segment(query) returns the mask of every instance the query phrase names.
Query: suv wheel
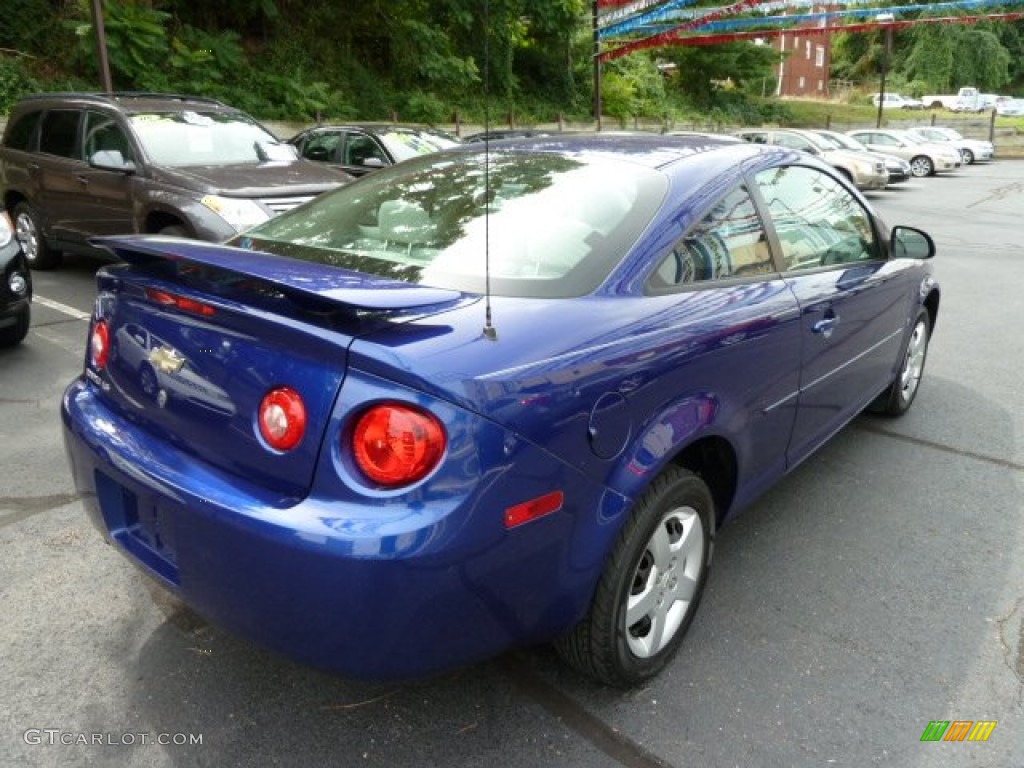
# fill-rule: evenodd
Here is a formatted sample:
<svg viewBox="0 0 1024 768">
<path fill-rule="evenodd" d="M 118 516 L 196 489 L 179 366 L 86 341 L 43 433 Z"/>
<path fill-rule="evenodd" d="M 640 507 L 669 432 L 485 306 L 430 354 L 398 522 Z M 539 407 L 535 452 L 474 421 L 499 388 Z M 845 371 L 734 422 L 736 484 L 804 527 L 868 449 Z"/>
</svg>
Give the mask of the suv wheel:
<svg viewBox="0 0 1024 768">
<path fill-rule="evenodd" d="M 28 203 L 22 202 L 15 206 L 13 214 L 16 236 L 21 246 L 30 268 L 36 270 L 42 270 L 51 269 L 59 265 L 61 258 L 61 253 L 51 248 L 47 245 L 43 236 L 38 214 Z"/>
</svg>

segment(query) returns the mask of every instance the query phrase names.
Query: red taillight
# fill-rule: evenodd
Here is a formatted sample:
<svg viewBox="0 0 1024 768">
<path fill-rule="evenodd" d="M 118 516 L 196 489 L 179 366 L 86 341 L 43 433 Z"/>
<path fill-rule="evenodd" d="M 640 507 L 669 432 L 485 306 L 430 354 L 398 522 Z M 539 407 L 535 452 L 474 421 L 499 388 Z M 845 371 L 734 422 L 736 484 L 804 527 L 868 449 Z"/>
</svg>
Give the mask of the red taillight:
<svg viewBox="0 0 1024 768">
<path fill-rule="evenodd" d="M 413 483 L 423 478 L 436 467 L 446 447 L 446 435 L 438 419 L 425 411 L 397 403 L 375 405 L 360 416 L 353 433 L 353 448 L 356 465 L 372 481 L 385 487 L 396 487 Z"/>
<path fill-rule="evenodd" d="M 94 368 L 101 370 L 105 368 L 107 364 L 110 352 L 110 345 L 109 330 L 106 322 L 102 320 L 98 320 L 94 325 L 90 339 L 90 359 Z"/>
<path fill-rule="evenodd" d="M 301 396 L 294 389 L 282 387 L 269 391 L 260 404 L 258 419 L 260 432 L 266 442 L 275 450 L 286 451 L 296 447 L 304 436 L 307 421 L 306 410 Z"/>
<path fill-rule="evenodd" d="M 189 298 L 156 289 L 151 288 L 146 290 L 147 298 L 159 304 L 166 306 L 171 306 L 183 311 L 204 316 L 211 316 L 215 314 L 215 309 L 210 306 Z"/>
</svg>

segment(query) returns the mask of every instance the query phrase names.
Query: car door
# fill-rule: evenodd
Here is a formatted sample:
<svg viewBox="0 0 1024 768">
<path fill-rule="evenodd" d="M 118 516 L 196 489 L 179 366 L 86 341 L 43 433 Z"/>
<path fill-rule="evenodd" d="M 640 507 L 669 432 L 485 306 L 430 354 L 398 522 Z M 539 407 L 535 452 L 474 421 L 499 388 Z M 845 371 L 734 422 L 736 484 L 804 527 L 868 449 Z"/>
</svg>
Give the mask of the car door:
<svg viewBox="0 0 1024 768">
<path fill-rule="evenodd" d="M 44 226 L 53 236 L 62 241 L 81 239 L 75 237 L 69 223 L 75 216 L 75 207 L 81 190 L 76 175 L 82 171 L 85 165 L 80 156 L 78 140 L 82 111 L 77 109 L 51 109 L 44 114 L 40 128 L 39 148 L 30 166 L 30 172 L 35 181 L 35 199 L 30 201 L 38 211 Z"/>
<path fill-rule="evenodd" d="M 799 303 L 801 319 L 801 368 L 797 414 L 787 454 L 789 465 L 794 466 L 862 409 L 888 384 L 900 350 L 913 289 L 904 264 L 886 258 L 886 249 L 873 224 L 873 217 L 854 192 L 823 170 L 803 165 L 766 170 L 756 175 L 757 188 L 769 213 L 770 226 L 785 269 L 783 276 Z"/>
<path fill-rule="evenodd" d="M 688 362 L 660 379 L 643 394 L 649 402 L 705 402 L 733 416 L 723 420 L 742 429 L 737 471 L 745 496 L 736 500 L 740 506 L 786 471 L 785 452 L 795 418 L 801 359 L 798 304 L 777 270 L 765 228 L 747 185 L 740 185 L 726 192 L 668 248 L 649 278 L 648 293 L 655 296 L 676 295 L 676 305 L 657 312 L 658 320 L 673 330 L 667 335 L 677 339 L 660 350 L 658 356 L 688 358 Z M 680 435 L 679 426 L 671 418 L 661 427 L 676 440 Z"/>
<path fill-rule="evenodd" d="M 125 161 L 136 162 L 137 154 L 126 132 L 114 116 L 97 111 L 86 110 L 82 126 L 81 158 L 84 162 L 74 173 L 78 194 L 70 207 L 65 225 L 71 237 L 83 241 L 91 236 L 122 234 L 135 232 L 134 215 L 134 191 L 136 180 L 134 172 L 105 169 L 90 165 L 89 160 L 99 152 L 118 152 Z"/>
</svg>

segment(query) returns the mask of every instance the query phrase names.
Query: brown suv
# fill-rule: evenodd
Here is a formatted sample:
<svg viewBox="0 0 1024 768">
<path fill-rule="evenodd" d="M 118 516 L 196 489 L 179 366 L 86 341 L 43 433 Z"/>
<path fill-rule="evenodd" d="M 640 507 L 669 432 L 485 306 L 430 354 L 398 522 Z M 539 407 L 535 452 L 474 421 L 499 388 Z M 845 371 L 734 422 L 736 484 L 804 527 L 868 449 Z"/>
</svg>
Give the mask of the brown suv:
<svg viewBox="0 0 1024 768">
<path fill-rule="evenodd" d="M 58 265 L 62 251 L 91 251 L 88 241 L 91 236 L 130 233 L 160 233 L 220 241 L 350 180 L 347 174 L 299 158 L 293 148 L 278 139 L 248 115 L 211 99 L 164 94 L 122 93 L 107 95 L 80 93 L 53 93 L 28 96 L 13 107 L 0 147 L 0 195 L 15 224 L 17 236 L 32 268 L 43 269 Z"/>
</svg>

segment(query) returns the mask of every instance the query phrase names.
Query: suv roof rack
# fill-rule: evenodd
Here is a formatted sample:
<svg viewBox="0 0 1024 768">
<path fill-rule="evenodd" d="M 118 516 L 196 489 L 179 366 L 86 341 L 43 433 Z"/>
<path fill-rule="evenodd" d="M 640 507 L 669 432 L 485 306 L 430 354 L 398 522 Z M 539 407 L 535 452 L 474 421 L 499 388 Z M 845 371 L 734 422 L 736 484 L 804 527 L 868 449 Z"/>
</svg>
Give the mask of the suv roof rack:
<svg viewBox="0 0 1024 768">
<path fill-rule="evenodd" d="M 68 98 L 91 99 L 111 103 L 121 98 L 143 98 L 160 99 L 172 101 L 191 101 L 226 107 L 228 106 L 220 101 L 212 98 L 192 95 L 168 93 L 139 91 L 117 91 L 112 93 L 76 91 L 69 92 L 48 92 L 25 95 L 22 100 L 40 100 L 58 98 Z"/>
</svg>

